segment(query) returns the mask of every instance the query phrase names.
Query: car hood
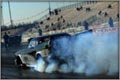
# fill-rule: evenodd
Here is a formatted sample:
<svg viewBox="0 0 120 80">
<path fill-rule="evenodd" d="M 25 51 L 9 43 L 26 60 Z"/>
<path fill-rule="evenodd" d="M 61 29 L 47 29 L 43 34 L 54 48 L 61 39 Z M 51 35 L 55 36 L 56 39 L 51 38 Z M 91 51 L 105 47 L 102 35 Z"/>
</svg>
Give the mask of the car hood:
<svg viewBox="0 0 120 80">
<path fill-rule="evenodd" d="M 25 48 L 27 49 L 23 49 L 16 52 L 15 55 L 24 54 L 30 53 L 31 52 L 36 50 L 33 48 Z"/>
<path fill-rule="evenodd" d="M 25 54 L 32 52 L 33 51 L 38 51 L 43 50 L 45 46 L 41 45 L 37 45 L 36 47 L 32 48 L 30 48 L 22 49 L 16 52 L 15 55 L 17 55 L 22 54 L 20 55 Z M 43 44 L 46 45 L 46 43 Z"/>
</svg>

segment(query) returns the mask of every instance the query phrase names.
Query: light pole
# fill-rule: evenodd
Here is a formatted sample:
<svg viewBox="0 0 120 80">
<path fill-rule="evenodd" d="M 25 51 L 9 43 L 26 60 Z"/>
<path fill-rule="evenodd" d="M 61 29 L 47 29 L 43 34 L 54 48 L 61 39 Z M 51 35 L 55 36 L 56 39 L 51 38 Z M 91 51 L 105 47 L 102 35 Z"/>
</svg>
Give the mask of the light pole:
<svg viewBox="0 0 120 80">
<path fill-rule="evenodd" d="M 50 0 L 49 1 L 49 13 L 51 16 L 51 7 Z"/>
<path fill-rule="evenodd" d="M 1 16 L 0 21 L 0 25 L 1 27 L 3 23 L 3 19 L 2 10 L 2 0 L 0 2 L 0 16 Z"/>
<path fill-rule="evenodd" d="M 8 0 L 8 5 L 10 18 L 11 27 L 13 27 L 13 23 L 12 18 L 10 5 L 10 1 Z"/>
</svg>

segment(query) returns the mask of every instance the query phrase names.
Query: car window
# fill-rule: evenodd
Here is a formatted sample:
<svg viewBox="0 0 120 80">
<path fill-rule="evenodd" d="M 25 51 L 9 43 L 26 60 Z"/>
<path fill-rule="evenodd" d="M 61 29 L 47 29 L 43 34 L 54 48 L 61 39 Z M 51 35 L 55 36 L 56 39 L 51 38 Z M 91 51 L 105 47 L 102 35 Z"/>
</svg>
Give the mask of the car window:
<svg viewBox="0 0 120 80">
<path fill-rule="evenodd" d="M 28 46 L 28 48 L 34 48 L 37 44 L 38 46 L 38 42 L 33 40 L 32 42 L 31 40 Z"/>
<path fill-rule="evenodd" d="M 40 46 L 44 49 L 47 47 L 45 46 L 49 44 L 49 41 L 46 41 L 38 45 L 42 45 Z"/>
</svg>

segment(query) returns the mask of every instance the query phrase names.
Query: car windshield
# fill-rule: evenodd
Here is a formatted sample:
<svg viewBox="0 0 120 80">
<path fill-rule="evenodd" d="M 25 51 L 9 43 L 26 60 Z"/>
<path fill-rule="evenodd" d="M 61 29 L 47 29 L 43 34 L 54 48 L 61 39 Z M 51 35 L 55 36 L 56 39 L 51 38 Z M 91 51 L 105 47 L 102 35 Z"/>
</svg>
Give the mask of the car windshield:
<svg viewBox="0 0 120 80">
<path fill-rule="evenodd" d="M 42 45 L 40 46 L 45 47 L 45 45 L 48 45 L 50 40 L 49 38 L 45 38 L 44 40 L 40 40 L 38 41 L 34 40 L 30 41 L 29 46 L 28 44 L 28 48 L 33 48 L 38 45 Z"/>
<path fill-rule="evenodd" d="M 38 46 L 38 41 L 36 41 L 32 40 L 32 42 L 31 40 L 28 46 L 28 48 L 34 48 L 37 44 Z"/>
</svg>

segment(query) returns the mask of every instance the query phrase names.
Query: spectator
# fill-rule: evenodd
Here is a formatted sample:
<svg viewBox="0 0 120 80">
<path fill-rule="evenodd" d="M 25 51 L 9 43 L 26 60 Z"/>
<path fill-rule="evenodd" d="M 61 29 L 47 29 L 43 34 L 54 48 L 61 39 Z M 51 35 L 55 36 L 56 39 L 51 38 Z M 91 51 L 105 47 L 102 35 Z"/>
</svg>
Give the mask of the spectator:
<svg viewBox="0 0 120 80">
<path fill-rule="evenodd" d="M 98 11 L 100 12 L 97 14 L 101 15 L 102 11 Z"/>
<path fill-rule="evenodd" d="M 65 19 L 63 19 L 63 23 L 65 23 Z"/>
<path fill-rule="evenodd" d="M 39 36 L 43 35 L 42 34 L 42 30 L 40 29 L 38 29 Z"/>
<path fill-rule="evenodd" d="M 119 14 L 118 12 L 117 17 L 119 20 Z"/>
<path fill-rule="evenodd" d="M 110 8 L 111 10 L 112 7 L 111 3 L 110 5 L 109 3 L 108 8 Z"/>
<path fill-rule="evenodd" d="M 54 23 L 51 23 L 51 26 L 54 26 Z"/>
<path fill-rule="evenodd" d="M 52 11 L 49 12 L 50 15 L 54 15 L 54 12 Z"/>
<path fill-rule="evenodd" d="M 40 24 L 43 24 L 43 21 L 41 21 Z"/>
<path fill-rule="evenodd" d="M 77 7 L 76 10 L 79 11 L 80 11 L 80 8 Z"/>
<path fill-rule="evenodd" d="M 87 10 L 85 11 L 91 11 L 91 8 L 89 7 L 85 9 Z"/>
<path fill-rule="evenodd" d="M 58 18 L 58 21 L 60 21 L 60 18 Z"/>
<path fill-rule="evenodd" d="M 110 17 L 108 22 L 110 27 L 114 27 L 114 23 L 112 17 Z"/>
<path fill-rule="evenodd" d="M 50 17 L 48 17 L 47 20 L 50 20 Z"/>
<path fill-rule="evenodd" d="M 106 11 L 104 14 L 105 17 L 109 15 L 108 14 Z"/>
<path fill-rule="evenodd" d="M 82 5 L 81 7 L 77 7 L 76 10 L 78 11 L 83 10 L 83 9 Z"/>
<path fill-rule="evenodd" d="M 3 37 L 6 50 L 7 49 L 9 45 L 9 37 L 7 33 L 5 32 L 4 36 Z"/>
<path fill-rule="evenodd" d="M 60 30 L 62 25 L 60 21 L 57 23 L 57 27 L 59 31 Z"/>
<path fill-rule="evenodd" d="M 61 16 L 61 20 L 63 18 L 62 14 Z"/>
<path fill-rule="evenodd" d="M 84 8 L 81 6 L 80 9 L 81 10 Z"/>
<path fill-rule="evenodd" d="M 55 9 L 55 14 L 58 15 L 58 11 L 59 10 Z"/>
<path fill-rule="evenodd" d="M 88 30 L 88 27 L 89 25 L 87 21 L 84 21 L 83 27 L 84 25 L 85 30 Z"/>
</svg>

